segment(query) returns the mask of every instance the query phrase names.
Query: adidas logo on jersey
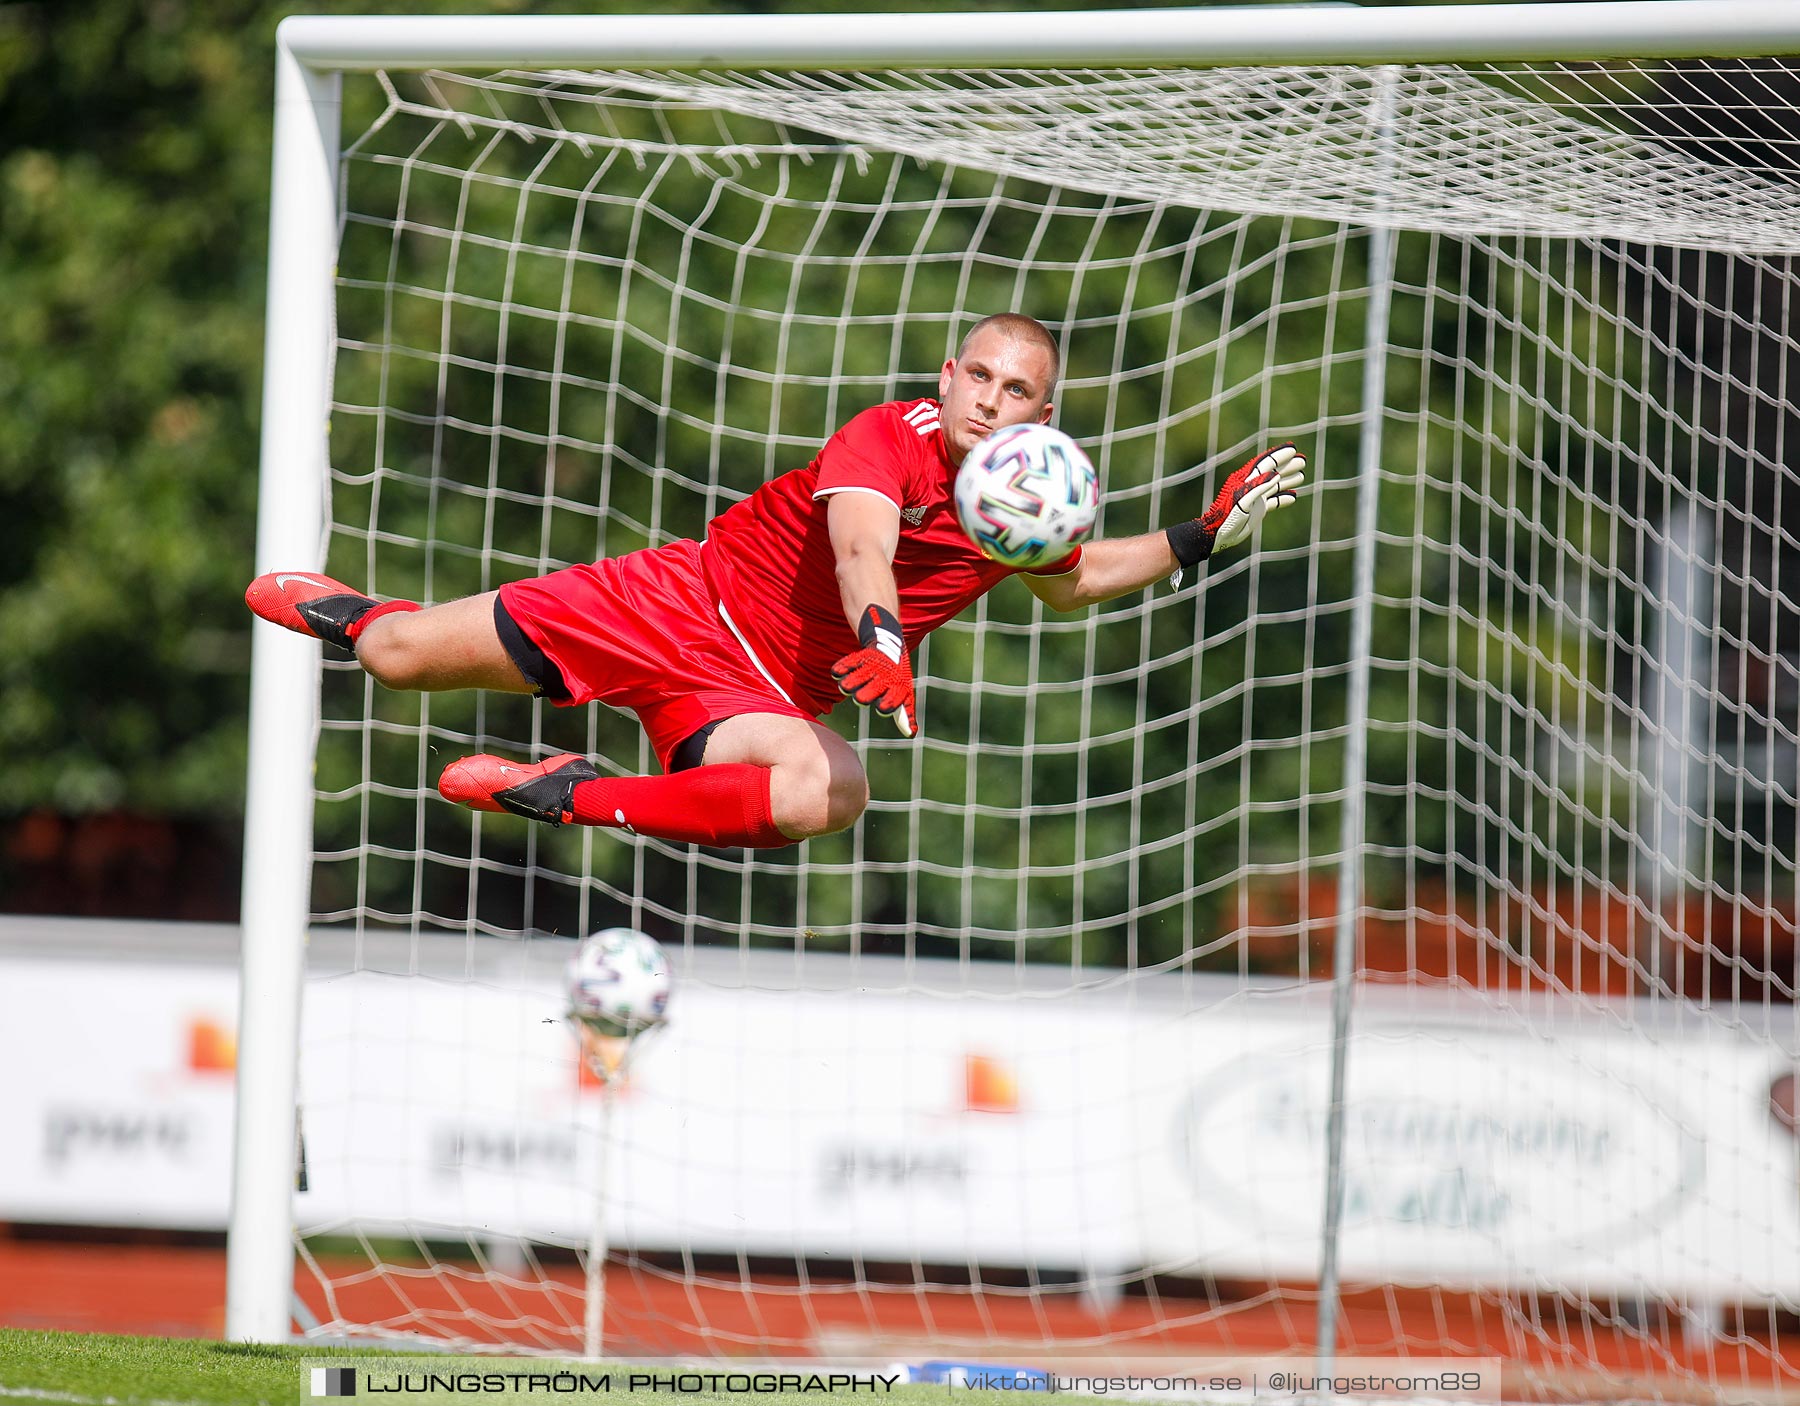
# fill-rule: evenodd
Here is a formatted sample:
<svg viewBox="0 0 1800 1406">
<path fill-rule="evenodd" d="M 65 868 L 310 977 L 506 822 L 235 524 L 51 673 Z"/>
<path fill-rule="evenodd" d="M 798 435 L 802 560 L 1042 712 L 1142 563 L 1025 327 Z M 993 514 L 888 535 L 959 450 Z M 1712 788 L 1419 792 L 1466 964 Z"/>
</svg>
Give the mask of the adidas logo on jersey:
<svg viewBox="0 0 1800 1406">
<path fill-rule="evenodd" d="M 930 435 L 940 427 L 940 408 L 937 402 L 924 399 L 903 414 L 902 418 L 920 436 Z M 919 504 L 902 508 L 901 516 L 908 525 L 915 528 L 921 525 L 928 510 L 929 504 Z"/>
<path fill-rule="evenodd" d="M 927 435 L 937 430 L 939 426 L 939 404 L 930 400 L 921 402 L 905 413 L 901 418 L 921 436 Z"/>
</svg>

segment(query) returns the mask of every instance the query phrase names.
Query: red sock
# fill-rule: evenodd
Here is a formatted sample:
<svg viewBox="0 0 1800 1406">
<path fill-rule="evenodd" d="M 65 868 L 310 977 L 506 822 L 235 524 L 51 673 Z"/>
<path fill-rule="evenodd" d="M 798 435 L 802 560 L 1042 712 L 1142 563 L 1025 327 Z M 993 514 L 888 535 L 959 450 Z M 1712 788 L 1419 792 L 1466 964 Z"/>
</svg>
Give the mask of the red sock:
<svg viewBox="0 0 1800 1406">
<path fill-rule="evenodd" d="M 710 765 L 662 776 L 595 779 L 574 786 L 571 811 L 577 823 L 628 829 L 641 835 L 718 847 L 777 848 L 797 843 L 778 830 L 770 817 L 770 768 L 742 763 Z"/>
<path fill-rule="evenodd" d="M 367 627 L 374 621 L 388 614 L 417 612 L 423 608 L 419 603 L 406 600 L 393 600 L 375 605 L 346 627 L 345 632 L 353 645 Z"/>
</svg>

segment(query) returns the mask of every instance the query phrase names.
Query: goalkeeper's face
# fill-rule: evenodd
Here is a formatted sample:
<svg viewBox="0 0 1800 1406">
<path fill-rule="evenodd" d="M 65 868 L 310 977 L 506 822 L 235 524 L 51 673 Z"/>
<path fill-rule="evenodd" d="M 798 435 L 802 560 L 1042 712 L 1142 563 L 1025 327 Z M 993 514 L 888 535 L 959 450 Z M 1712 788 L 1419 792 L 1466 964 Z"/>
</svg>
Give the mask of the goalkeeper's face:
<svg viewBox="0 0 1800 1406">
<path fill-rule="evenodd" d="M 996 328 L 979 331 L 961 350 L 959 357 L 946 362 L 940 374 L 941 426 L 951 461 L 959 465 L 976 443 L 998 429 L 1017 423 L 1048 421 L 1052 407 L 1049 399 L 1056 370 L 1049 350 Z"/>
</svg>

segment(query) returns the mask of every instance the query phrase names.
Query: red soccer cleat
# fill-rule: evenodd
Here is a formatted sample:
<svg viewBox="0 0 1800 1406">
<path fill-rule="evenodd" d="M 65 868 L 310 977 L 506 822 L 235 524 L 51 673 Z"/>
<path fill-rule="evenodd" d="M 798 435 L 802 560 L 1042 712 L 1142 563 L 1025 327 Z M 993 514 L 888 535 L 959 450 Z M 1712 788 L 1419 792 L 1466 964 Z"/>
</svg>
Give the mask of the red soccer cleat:
<svg viewBox="0 0 1800 1406">
<path fill-rule="evenodd" d="M 572 794 L 577 783 L 597 779 L 599 773 L 587 759 L 577 754 L 561 754 L 535 764 L 510 762 L 484 754 L 460 759 L 446 768 L 437 786 L 443 798 L 484 812 L 508 812 L 558 827 L 572 819 Z"/>
<path fill-rule="evenodd" d="M 248 586 L 245 602 L 256 615 L 275 624 L 353 652 L 354 646 L 347 630 L 377 604 L 373 599 L 318 573 L 280 572 L 261 575 Z"/>
</svg>

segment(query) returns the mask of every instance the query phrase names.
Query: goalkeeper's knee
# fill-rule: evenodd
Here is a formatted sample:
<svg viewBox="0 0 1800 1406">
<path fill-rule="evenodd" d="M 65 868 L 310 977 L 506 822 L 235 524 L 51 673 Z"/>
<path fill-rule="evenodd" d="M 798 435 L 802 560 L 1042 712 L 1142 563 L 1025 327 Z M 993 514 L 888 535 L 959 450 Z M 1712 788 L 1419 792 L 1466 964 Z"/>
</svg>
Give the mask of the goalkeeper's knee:
<svg viewBox="0 0 1800 1406">
<path fill-rule="evenodd" d="M 863 814 L 869 801 L 869 790 L 866 777 L 860 771 L 853 777 L 835 778 L 827 790 L 824 834 L 851 828 Z"/>
<path fill-rule="evenodd" d="M 816 757 L 801 763 L 785 763 L 776 769 L 771 792 L 771 807 L 775 824 L 785 834 L 798 841 L 848 829 L 856 823 L 868 805 L 869 791 L 866 776 L 859 766 L 834 765 L 827 757 Z"/>
<path fill-rule="evenodd" d="M 356 657 L 363 669 L 380 684 L 391 690 L 407 690 L 421 688 L 436 663 L 417 638 L 417 632 L 406 628 L 409 623 L 403 615 L 374 622 L 357 640 Z"/>
</svg>

